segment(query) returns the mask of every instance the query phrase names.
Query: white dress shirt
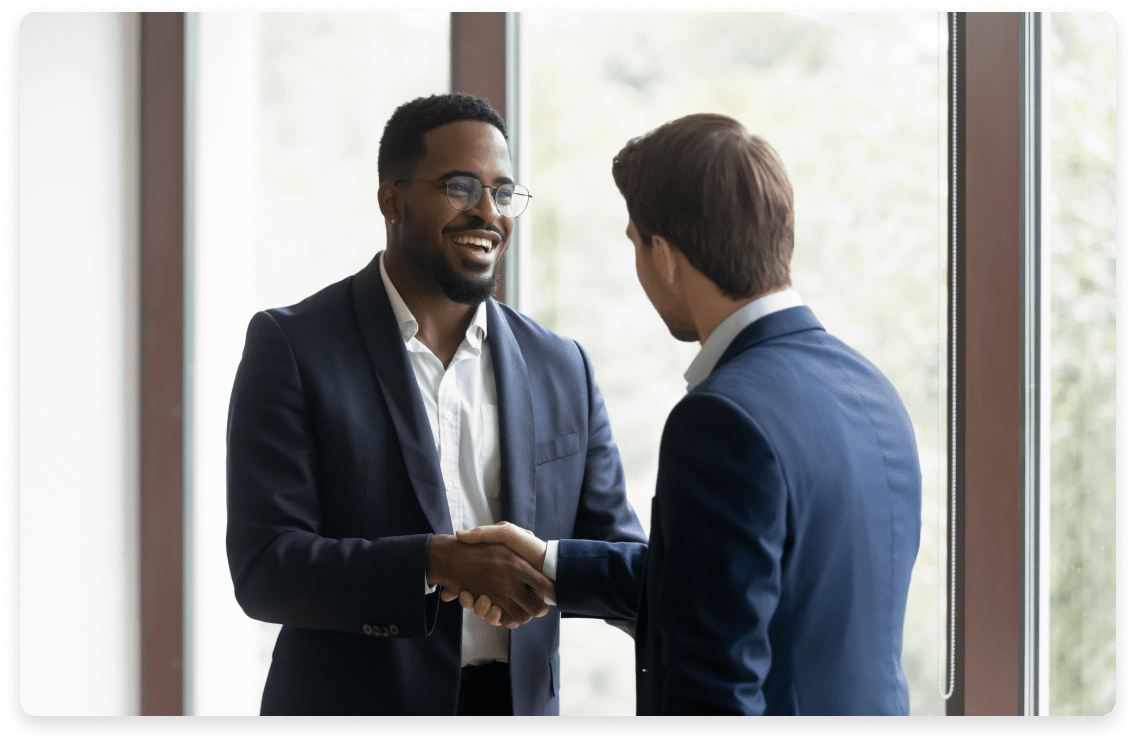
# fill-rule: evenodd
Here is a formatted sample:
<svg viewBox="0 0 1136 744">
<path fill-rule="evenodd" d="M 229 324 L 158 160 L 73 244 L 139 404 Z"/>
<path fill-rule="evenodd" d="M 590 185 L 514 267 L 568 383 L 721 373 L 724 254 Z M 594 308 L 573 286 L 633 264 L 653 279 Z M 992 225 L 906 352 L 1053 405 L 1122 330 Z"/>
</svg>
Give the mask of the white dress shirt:
<svg viewBox="0 0 1136 744">
<path fill-rule="evenodd" d="M 455 530 L 493 524 L 501 519 L 499 423 L 494 373 L 490 354 L 484 342 L 487 334 L 486 308 L 484 302 L 479 306 L 448 368 L 417 338 L 418 324 L 385 271 L 385 252 L 380 261 L 380 273 L 414 371 L 436 447 L 452 525 Z M 477 665 L 495 661 L 508 662 L 509 629 L 492 627 L 480 619 L 470 610 L 463 610 L 462 665 Z M 426 592 L 435 590 L 424 583 Z"/>
<path fill-rule="evenodd" d="M 804 304 L 799 293 L 791 288 L 786 289 L 760 297 L 741 307 L 729 316 L 714 329 L 684 374 L 688 391 L 706 379 L 713 370 L 715 365 L 730 344 L 744 328 L 763 317 L 777 311 Z"/>
</svg>

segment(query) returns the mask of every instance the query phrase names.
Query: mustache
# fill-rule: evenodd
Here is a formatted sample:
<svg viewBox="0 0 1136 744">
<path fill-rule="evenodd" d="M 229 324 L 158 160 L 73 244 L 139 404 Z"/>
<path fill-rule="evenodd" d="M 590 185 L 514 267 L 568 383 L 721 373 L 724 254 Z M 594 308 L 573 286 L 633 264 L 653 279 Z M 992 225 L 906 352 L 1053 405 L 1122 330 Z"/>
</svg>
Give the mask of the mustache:
<svg viewBox="0 0 1136 744">
<path fill-rule="evenodd" d="M 498 227 L 488 224 L 480 218 L 474 217 L 468 224 L 460 226 L 448 226 L 442 228 L 442 234 L 450 234 L 463 231 L 480 229 L 496 233 L 503 242 L 505 237 L 503 233 Z"/>
</svg>

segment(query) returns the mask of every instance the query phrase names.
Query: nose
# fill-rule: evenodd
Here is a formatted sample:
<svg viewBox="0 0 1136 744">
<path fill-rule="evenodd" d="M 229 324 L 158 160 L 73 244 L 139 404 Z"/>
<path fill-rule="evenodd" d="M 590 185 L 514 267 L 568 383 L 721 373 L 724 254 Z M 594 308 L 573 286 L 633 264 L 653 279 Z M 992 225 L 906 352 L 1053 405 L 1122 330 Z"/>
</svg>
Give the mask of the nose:
<svg viewBox="0 0 1136 744">
<path fill-rule="evenodd" d="M 477 203 L 465 211 L 469 212 L 473 212 L 478 214 L 487 223 L 494 221 L 499 216 L 506 217 L 497 204 L 495 200 L 495 195 L 489 187 L 482 186 L 481 193 Z"/>
</svg>

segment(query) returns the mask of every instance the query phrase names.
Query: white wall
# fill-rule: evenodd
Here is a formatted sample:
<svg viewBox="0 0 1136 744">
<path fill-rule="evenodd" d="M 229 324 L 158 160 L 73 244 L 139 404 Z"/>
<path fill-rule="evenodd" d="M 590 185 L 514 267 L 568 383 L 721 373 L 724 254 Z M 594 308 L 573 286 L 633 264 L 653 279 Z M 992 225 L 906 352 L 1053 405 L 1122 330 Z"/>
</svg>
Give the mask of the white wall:
<svg viewBox="0 0 1136 744">
<path fill-rule="evenodd" d="M 137 17 L 132 14 L 33 14 L 20 25 L 18 55 L 18 281 L 19 695 L 24 712 L 36 715 L 123 715 L 138 711 L 137 492 L 138 285 L 137 210 Z"/>
</svg>

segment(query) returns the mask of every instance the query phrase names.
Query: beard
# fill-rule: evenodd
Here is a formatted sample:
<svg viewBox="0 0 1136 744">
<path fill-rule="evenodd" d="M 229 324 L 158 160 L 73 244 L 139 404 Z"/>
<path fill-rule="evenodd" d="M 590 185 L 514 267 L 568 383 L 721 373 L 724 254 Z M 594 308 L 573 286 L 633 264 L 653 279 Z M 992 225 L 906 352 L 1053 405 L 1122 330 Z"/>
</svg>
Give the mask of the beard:
<svg viewBox="0 0 1136 744">
<path fill-rule="evenodd" d="M 405 229 L 401 231 L 400 244 L 405 254 L 411 262 L 433 280 L 442 290 L 448 299 L 455 303 L 469 305 L 478 305 L 494 295 L 498 287 L 501 259 L 505 253 L 501 248 L 484 278 L 468 279 L 454 270 L 440 253 L 432 253 L 424 250 L 416 236 L 416 224 L 412 213 L 408 208 L 404 214 Z M 463 260 L 463 266 L 473 271 L 482 270 L 482 265 L 472 262 Z"/>
</svg>

